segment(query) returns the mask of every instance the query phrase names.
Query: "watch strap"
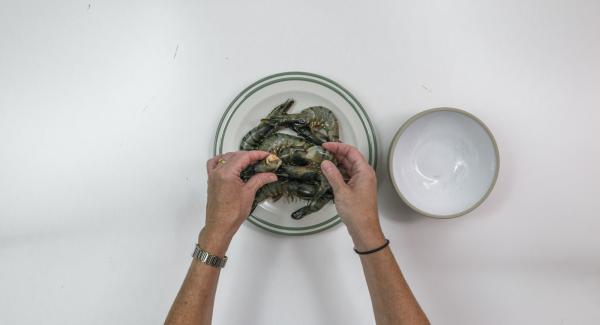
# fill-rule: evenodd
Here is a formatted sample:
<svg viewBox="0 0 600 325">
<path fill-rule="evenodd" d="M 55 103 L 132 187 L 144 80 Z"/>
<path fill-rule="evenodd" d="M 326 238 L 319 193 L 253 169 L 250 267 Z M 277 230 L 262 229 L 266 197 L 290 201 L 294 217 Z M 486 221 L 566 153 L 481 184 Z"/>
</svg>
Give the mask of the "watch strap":
<svg viewBox="0 0 600 325">
<path fill-rule="evenodd" d="M 221 257 L 214 255 L 203 249 L 197 244 L 192 255 L 193 259 L 194 258 L 200 262 L 216 268 L 224 268 L 228 259 L 228 256 Z"/>
</svg>

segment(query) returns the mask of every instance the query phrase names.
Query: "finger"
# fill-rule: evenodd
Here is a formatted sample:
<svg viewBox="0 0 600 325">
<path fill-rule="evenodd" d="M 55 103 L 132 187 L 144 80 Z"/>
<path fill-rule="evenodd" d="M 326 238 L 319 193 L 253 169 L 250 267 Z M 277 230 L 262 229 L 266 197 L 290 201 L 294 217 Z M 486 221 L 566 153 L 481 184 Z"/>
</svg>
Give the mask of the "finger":
<svg viewBox="0 0 600 325">
<path fill-rule="evenodd" d="M 219 169 L 224 167 L 232 158 L 234 154 L 234 152 L 228 152 L 214 158 L 216 158 L 216 164 L 213 169 Z"/>
<path fill-rule="evenodd" d="M 324 160 L 321 164 L 321 168 L 324 174 L 332 188 L 335 193 L 339 192 L 339 190 L 344 188 L 347 186 L 344 180 L 342 175 L 336 166 L 330 161 Z"/>
<path fill-rule="evenodd" d="M 355 147 L 351 145 L 342 143 L 334 142 L 328 142 L 321 145 L 329 151 L 340 160 L 348 160 L 351 164 L 362 163 L 368 164 L 368 163 L 360 151 Z"/>
<path fill-rule="evenodd" d="M 259 189 L 266 184 L 276 181 L 277 181 L 277 176 L 273 173 L 258 173 L 251 177 L 247 182 L 245 186 L 248 188 L 254 193 Z"/>
<path fill-rule="evenodd" d="M 357 148 L 353 146 L 346 144 L 335 142 L 329 142 L 322 145 L 322 146 L 333 154 L 336 158 L 340 164 L 342 164 L 349 173 L 354 174 L 359 171 L 370 167 L 367 161 Z"/>
<path fill-rule="evenodd" d="M 207 172 L 209 172 L 215 168 L 217 167 L 219 159 L 221 159 L 222 155 L 217 155 L 211 158 L 212 159 L 207 160 L 206 166 L 207 168 Z"/>
<path fill-rule="evenodd" d="M 344 157 L 345 158 L 337 159 L 338 166 L 341 166 L 347 173 L 351 174 L 350 172 L 352 169 L 352 164 Z"/>
<path fill-rule="evenodd" d="M 231 156 L 230 161 L 227 162 L 227 166 L 238 175 L 244 169 L 249 165 L 259 160 L 263 159 L 269 155 L 269 152 L 255 150 L 253 151 L 240 151 L 236 152 Z"/>
<path fill-rule="evenodd" d="M 226 161 L 227 161 L 231 159 L 232 159 L 232 158 L 236 152 L 227 152 L 223 154 L 222 154 L 220 158 Z"/>
</svg>

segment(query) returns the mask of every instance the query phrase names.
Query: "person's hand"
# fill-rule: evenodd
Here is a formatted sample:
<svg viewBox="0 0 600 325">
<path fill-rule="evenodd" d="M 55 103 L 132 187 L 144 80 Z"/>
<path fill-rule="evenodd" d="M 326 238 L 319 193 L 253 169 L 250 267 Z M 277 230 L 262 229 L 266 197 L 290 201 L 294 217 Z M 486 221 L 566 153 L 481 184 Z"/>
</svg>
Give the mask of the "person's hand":
<svg viewBox="0 0 600 325">
<path fill-rule="evenodd" d="M 206 215 L 205 225 L 199 236 L 199 246 L 214 254 L 224 254 L 232 238 L 249 214 L 257 190 L 264 185 L 277 180 L 277 176 L 272 173 L 259 173 L 253 176 L 245 184 L 240 178 L 240 173 L 249 165 L 268 156 L 269 152 L 259 151 L 239 151 L 216 156 L 207 161 L 208 181 Z"/>
<path fill-rule="evenodd" d="M 380 226 L 377 205 L 377 181 L 375 172 L 360 152 L 353 146 L 346 144 L 334 142 L 329 142 L 322 145 L 325 149 L 331 152 L 350 177 L 349 181 L 346 183 L 339 169 L 330 161 L 323 161 L 321 167 L 334 192 L 334 201 L 338 213 L 348 230 L 354 242 L 356 249 L 364 251 L 378 247 L 386 242 Z"/>
</svg>

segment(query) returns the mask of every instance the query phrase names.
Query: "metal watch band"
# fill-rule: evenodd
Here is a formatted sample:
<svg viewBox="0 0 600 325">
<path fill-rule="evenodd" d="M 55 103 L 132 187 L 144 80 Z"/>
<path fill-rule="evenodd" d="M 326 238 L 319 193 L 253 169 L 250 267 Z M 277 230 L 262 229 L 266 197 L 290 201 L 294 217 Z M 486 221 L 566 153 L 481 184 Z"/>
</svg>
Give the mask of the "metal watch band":
<svg viewBox="0 0 600 325">
<path fill-rule="evenodd" d="M 218 268 L 224 268 L 228 259 L 226 255 L 223 258 L 213 255 L 199 247 L 197 243 L 192 256 L 199 261 L 210 266 Z"/>
</svg>

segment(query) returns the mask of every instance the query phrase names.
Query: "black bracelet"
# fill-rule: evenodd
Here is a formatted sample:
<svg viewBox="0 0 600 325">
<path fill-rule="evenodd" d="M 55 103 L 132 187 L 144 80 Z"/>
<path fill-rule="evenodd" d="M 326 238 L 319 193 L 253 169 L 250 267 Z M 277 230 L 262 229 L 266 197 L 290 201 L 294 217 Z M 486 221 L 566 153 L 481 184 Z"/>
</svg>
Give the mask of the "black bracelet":
<svg viewBox="0 0 600 325">
<path fill-rule="evenodd" d="M 386 242 L 381 246 L 371 250 L 360 252 L 362 251 L 358 251 L 355 247 L 354 250 L 355 252 L 360 255 L 366 255 L 374 253 L 384 249 L 385 248 L 389 245 L 390 241 L 386 238 L 385 240 Z"/>
</svg>

